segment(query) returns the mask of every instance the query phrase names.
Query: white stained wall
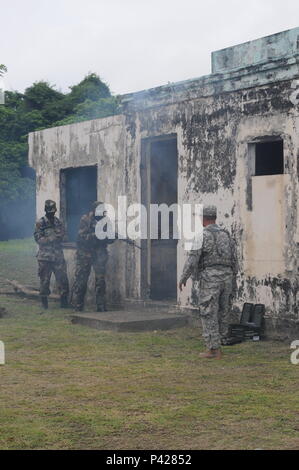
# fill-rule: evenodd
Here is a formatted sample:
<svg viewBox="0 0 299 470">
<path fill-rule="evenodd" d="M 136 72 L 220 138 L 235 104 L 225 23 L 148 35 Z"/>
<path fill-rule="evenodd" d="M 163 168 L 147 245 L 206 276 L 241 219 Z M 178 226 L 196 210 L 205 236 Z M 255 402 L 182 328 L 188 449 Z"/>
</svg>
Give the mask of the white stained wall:
<svg viewBox="0 0 299 470">
<path fill-rule="evenodd" d="M 237 239 L 240 262 L 242 273 L 239 282 L 255 277 L 260 284 L 255 291 L 255 300 L 273 309 L 273 299 L 271 287 L 262 285 L 263 279 L 268 276 L 287 276 L 296 269 L 296 235 L 298 241 L 297 206 L 297 174 L 295 170 L 298 144 L 297 135 L 294 129 L 298 128 L 298 117 L 278 113 L 271 116 L 258 116 L 245 118 L 240 121 L 235 139 L 236 147 L 236 154 L 229 157 L 236 158 L 236 175 L 233 188 L 225 188 L 220 183 L 218 192 L 199 194 L 190 186 L 185 174 L 179 170 L 178 193 L 179 203 L 198 202 L 205 204 L 215 204 L 218 208 L 218 222 L 230 231 L 233 227 Z M 60 189 L 59 184 L 59 170 L 65 168 L 98 164 L 98 198 L 117 206 L 117 196 L 129 194 L 129 203 L 140 201 L 140 143 L 143 138 L 151 137 L 151 129 L 140 132 L 137 123 L 136 134 L 131 138 L 128 134 L 124 116 L 115 116 L 109 118 L 94 120 L 33 133 L 30 137 L 30 162 L 37 170 L 37 206 L 38 216 L 42 215 L 44 200 L 50 198 L 56 200 L 59 208 Z M 140 293 L 140 252 L 118 242 L 110 248 L 112 254 L 107 271 L 107 284 L 112 296 L 126 298 L 126 284 L 130 286 L 129 297 L 138 297 Z M 267 135 L 281 135 L 285 143 L 286 175 L 254 177 L 250 172 L 248 145 L 254 138 L 262 137 Z M 187 155 L 182 128 L 179 124 L 173 128 L 171 116 L 177 106 L 173 106 L 165 112 L 164 120 L 159 116 L 157 111 L 150 113 L 154 123 L 162 122 L 164 127 L 155 130 L 156 135 L 177 134 L 179 162 L 186 162 Z M 178 302 L 183 306 L 191 306 L 191 279 L 183 293 L 178 292 Z M 184 247 L 179 242 L 177 254 L 179 280 L 186 257 Z M 248 184 L 250 178 L 252 183 L 252 209 L 247 208 Z M 89 286 L 90 298 L 93 298 L 93 280 Z M 69 266 L 73 266 L 73 255 L 69 255 Z M 69 270 L 72 282 L 73 268 Z"/>
<path fill-rule="evenodd" d="M 289 209 L 286 195 L 290 190 L 290 175 L 282 175 L 260 176 L 252 176 L 252 211 L 248 214 L 246 222 L 246 241 L 244 253 L 244 271 L 247 276 L 254 276 L 258 278 L 262 278 L 268 276 L 274 276 L 283 275 L 288 266 L 288 261 L 285 254 L 287 216 Z"/>
<path fill-rule="evenodd" d="M 44 214 L 44 203 L 46 199 L 52 199 L 56 201 L 59 215 L 60 201 L 60 170 L 66 168 L 96 165 L 98 170 L 97 199 L 102 200 L 117 207 L 117 196 L 125 194 L 125 164 L 126 160 L 125 135 L 123 121 L 124 117 L 119 115 L 102 119 L 98 119 L 34 132 L 29 135 L 29 163 L 36 169 L 37 183 L 37 219 Z M 110 255 L 107 268 L 107 276 L 108 294 L 115 299 L 125 296 L 125 248 L 118 241 L 109 247 Z M 68 271 L 71 286 L 73 282 L 75 249 L 66 249 L 65 254 L 68 264 Z M 89 284 L 87 297 L 94 302 L 94 277 L 92 273 Z"/>
</svg>

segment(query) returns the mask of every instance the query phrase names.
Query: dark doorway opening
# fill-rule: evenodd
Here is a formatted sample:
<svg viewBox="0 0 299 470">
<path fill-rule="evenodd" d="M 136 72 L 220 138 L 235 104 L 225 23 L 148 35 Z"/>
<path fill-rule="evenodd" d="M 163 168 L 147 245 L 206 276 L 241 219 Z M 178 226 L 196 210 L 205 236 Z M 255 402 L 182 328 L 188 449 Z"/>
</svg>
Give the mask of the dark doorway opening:
<svg viewBox="0 0 299 470">
<path fill-rule="evenodd" d="M 175 135 L 147 139 L 143 144 L 142 185 L 143 202 L 147 207 L 147 214 L 150 219 L 150 204 L 165 204 L 169 207 L 174 204 L 177 204 L 178 194 L 177 182 L 178 178 L 177 140 Z M 175 219 L 170 211 L 168 222 L 169 236 L 166 240 L 161 238 L 161 215 L 159 212 L 158 227 L 158 239 L 148 239 L 145 245 L 146 250 L 143 254 L 142 273 L 143 283 L 143 287 L 147 285 L 147 296 L 154 300 L 176 300 L 177 296 L 177 239 L 173 239 L 174 227 Z M 153 222 L 149 219 L 149 225 Z M 148 226 L 148 238 L 150 230 Z"/>
<path fill-rule="evenodd" d="M 269 175 L 284 174 L 284 166 L 283 143 L 282 139 L 275 141 L 259 143 L 255 144 L 255 176 Z"/>
<path fill-rule="evenodd" d="M 70 168 L 61 171 L 60 179 L 61 191 L 61 214 L 66 226 L 68 241 L 72 243 L 76 241 L 80 219 L 83 215 L 91 210 L 91 206 L 94 201 L 97 200 L 97 166 L 85 166 L 87 167 Z"/>
</svg>

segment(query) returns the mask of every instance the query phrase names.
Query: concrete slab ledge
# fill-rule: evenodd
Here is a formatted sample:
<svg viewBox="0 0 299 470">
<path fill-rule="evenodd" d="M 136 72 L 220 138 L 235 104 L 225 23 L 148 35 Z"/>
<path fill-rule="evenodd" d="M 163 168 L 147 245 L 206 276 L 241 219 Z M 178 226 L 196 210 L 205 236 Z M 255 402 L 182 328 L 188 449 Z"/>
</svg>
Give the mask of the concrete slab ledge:
<svg viewBox="0 0 299 470">
<path fill-rule="evenodd" d="M 120 311 L 116 312 L 95 313 L 93 312 L 83 313 L 75 313 L 70 315 L 70 319 L 73 324 L 80 324 L 101 330 L 124 331 L 130 332 L 143 331 L 166 330 L 187 326 L 188 322 L 188 316 L 175 313 L 170 313 L 166 314 L 153 312 L 142 313 L 134 311 L 135 312 Z"/>
</svg>

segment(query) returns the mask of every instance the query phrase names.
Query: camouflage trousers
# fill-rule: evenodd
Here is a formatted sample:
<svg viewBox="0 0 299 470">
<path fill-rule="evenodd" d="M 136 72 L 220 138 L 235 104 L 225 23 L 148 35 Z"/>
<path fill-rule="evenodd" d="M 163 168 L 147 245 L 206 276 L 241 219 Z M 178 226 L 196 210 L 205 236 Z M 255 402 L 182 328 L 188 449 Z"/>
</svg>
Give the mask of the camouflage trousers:
<svg viewBox="0 0 299 470">
<path fill-rule="evenodd" d="M 87 288 L 88 281 L 91 270 L 93 268 L 95 275 L 95 284 L 96 304 L 97 308 L 105 306 L 106 302 L 106 285 L 105 280 L 106 266 L 108 258 L 108 254 L 106 250 L 97 251 L 91 254 L 77 249 L 76 258 L 76 263 L 74 283 L 72 287 L 71 303 L 74 308 L 79 310 L 84 308 L 84 300 Z"/>
<path fill-rule="evenodd" d="M 221 340 L 226 338 L 228 334 L 230 316 L 231 312 L 232 300 L 233 276 L 229 276 L 221 281 L 216 282 L 206 281 L 201 281 L 200 285 L 199 304 L 199 311 L 201 319 L 203 332 L 203 336 L 207 349 L 219 349 L 221 345 Z"/>
<path fill-rule="evenodd" d="M 69 290 L 69 286 L 67 274 L 66 263 L 64 258 L 57 261 L 48 261 L 38 260 L 38 274 L 40 278 L 40 296 L 46 296 L 50 295 L 50 281 L 52 273 L 54 273 L 58 290 L 61 296 L 68 295 Z"/>
</svg>

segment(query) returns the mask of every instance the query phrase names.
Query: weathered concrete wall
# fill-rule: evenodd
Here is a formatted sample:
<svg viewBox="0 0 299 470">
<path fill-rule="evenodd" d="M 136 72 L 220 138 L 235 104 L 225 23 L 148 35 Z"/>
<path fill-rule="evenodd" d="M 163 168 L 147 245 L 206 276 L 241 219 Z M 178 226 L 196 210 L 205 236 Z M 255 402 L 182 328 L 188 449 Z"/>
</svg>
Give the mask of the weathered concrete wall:
<svg viewBox="0 0 299 470">
<path fill-rule="evenodd" d="M 217 73 L 232 70 L 236 68 L 246 67 L 263 63 L 279 59 L 280 58 L 292 57 L 296 54 L 299 54 L 299 28 L 295 28 L 290 30 L 289 30 L 238 45 L 220 50 L 212 53 L 212 73 Z"/>
<path fill-rule="evenodd" d="M 161 90 L 157 90 L 157 97 L 152 89 L 148 94 L 133 96 L 126 104 L 125 111 L 130 117 L 129 131 L 134 128 L 134 136 L 130 135 L 130 161 L 140 162 L 140 146 L 136 143 L 147 137 L 177 133 L 179 164 L 179 203 L 197 202 L 217 204 L 220 223 L 233 232 L 238 245 L 240 268 L 238 306 L 245 301 L 265 303 L 269 314 L 275 318 L 287 316 L 298 322 L 297 295 L 297 202 L 298 184 L 297 161 L 298 143 L 297 139 L 298 119 L 298 104 L 293 98 L 297 83 L 295 79 L 256 87 L 218 94 L 216 89 L 209 97 L 205 96 L 205 86 L 197 91 L 199 97 L 175 102 L 175 90 L 161 97 Z M 280 136 L 284 141 L 285 175 L 252 177 L 250 165 L 249 144 L 255 140 Z M 178 304 L 189 306 L 196 300 L 190 280 L 183 294 L 178 293 Z M 179 242 L 178 249 L 178 278 L 181 272 L 186 254 Z M 135 274 L 134 283 L 138 283 L 139 272 Z"/>
<path fill-rule="evenodd" d="M 38 214 L 42 213 L 42 206 L 45 199 L 50 197 L 59 202 L 59 170 L 65 167 L 98 164 L 99 171 L 98 197 L 115 205 L 117 196 L 127 195 L 129 204 L 141 201 L 141 156 L 144 139 L 176 133 L 179 160 L 178 187 L 178 203 L 195 202 L 218 205 L 218 222 L 231 231 L 237 242 L 240 268 L 237 307 L 245 301 L 265 303 L 269 314 L 278 328 L 280 324 L 297 325 L 299 321 L 298 302 L 298 260 L 299 222 L 298 185 L 299 71 L 298 54 L 293 51 L 293 56 L 242 69 L 169 85 L 123 97 L 123 115 L 34 133 L 30 137 L 30 161 L 37 171 L 38 184 L 37 195 Z M 116 242 L 111 248 L 108 282 L 110 299 L 139 298 L 141 294 L 141 251 Z M 273 176 L 253 176 L 251 154 L 253 144 L 271 137 L 284 139 L 284 174 Z M 196 302 L 196 292 L 191 290 L 191 280 L 182 294 L 178 293 L 178 304 L 189 307 Z M 180 242 L 177 249 L 178 279 L 181 273 L 186 254 Z"/>
<path fill-rule="evenodd" d="M 89 121 L 45 130 L 29 134 L 29 163 L 36 169 L 37 179 L 37 218 L 44 214 L 44 201 L 50 198 L 56 200 L 58 209 L 60 206 L 60 169 L 92 165 L 97 165 L 98 171 L 98 199 L 116 206 L 118 194 L 125 194 L 125 159 L 126 155 L 125 148 L 125 132 L 123 116 L 114 116 L 108 118 Z M 109 249 L 110 255 L 108 263 L 107 276 L 108 294 L 110 301 L 118 303 L 125 295 L 125 258 L 126 254 L 125 247 L 121 243 L 116 241 Z M 69 248 L 64 251 L 69 267 L 69 278 L 72 285 L 74 272 L 74 261 L 75 249 Z M 87 301 L 94 303 L 94 277 L 92 273 L 89 285 Z"/>
<path fill-rule="evenodd" d="M 235 196 L 237 202 L 236 215 L 240 222 L 238 229 L 240 236 L 240 259 L 243 274 L 240 278 L 239 298 L 265 304 L 270 316 L 277 322 L 283 322 L 284 317 L 288 317 L 291 324 L 295 325 L 298 320 L 298 259 L 296 253 L 296 232 L 298 224 L 297 208 L 298 204 L 298 181 L 297 164 L 298 138 L 296 130 L 298 126 L 298 106 L 291 106 L 288 113 L 281 113 L 275 110 L 270 114 L 249 117 L 241 120 L 238 129 L 237 178 L 240 182 L 245 181 L 245 186 L 240 183 Z M 271 135 L 283 137 L 284 145 L 285 175 L 251 177 L 251 171 L 248 163 L 250 158 L 248 142 Z M 286 107 L 287 101 L 283 96 L 290 98 L 292 91 L 292 82 L 289 82 L 280 97 Z"/>
</svg>

